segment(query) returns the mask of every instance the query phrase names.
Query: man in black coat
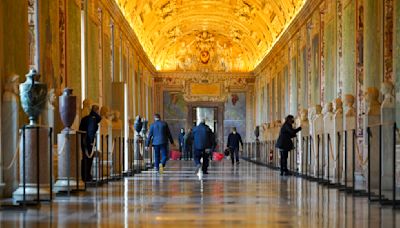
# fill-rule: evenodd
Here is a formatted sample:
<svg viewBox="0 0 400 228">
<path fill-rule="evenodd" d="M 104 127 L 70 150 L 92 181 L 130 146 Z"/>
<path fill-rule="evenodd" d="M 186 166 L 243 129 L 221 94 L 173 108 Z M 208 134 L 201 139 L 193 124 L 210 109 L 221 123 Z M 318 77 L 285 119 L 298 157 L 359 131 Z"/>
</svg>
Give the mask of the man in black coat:
<svg viewBox="0 0 400 228">
<path fill-rule="evenodd" d="M 193 143 L 193 139 L 192 130 L 191 127 L 185 135 L 184 138 L 184 156 L 185 160 L 189 160 L 192 159 Z"/>
<path fill-rule="evenodd" d="M 236 159 L 237 166 L 239 163 L 239 144 L 243 147 L 243 142 L 241 136 L 237 131 L 236 127 L 232 127 L 232 132 L 228 135 L 228 139 L 227 146 L 230 150 L 231 154 L 230 153 L 233 166 Z"/>
<path fill-rule="evenodd" d="M 285 120 L 285 122 L 282 127 L 281 127 L 279 136 L 277 141 L 276 146 L 280 151 L 280 174 L 283 175 L 289 175 L 289 172 L 287 166 L 288 153 L 289 151 L 294 149 L 294 144 L 293 146 L 292 138 L 296 137 L 297 132 L 301 131 L 301 127 L 300 127 L 296 129 L 293 128 L 294 118 L 292 115 L 288 115 Z"/>
<path fill-rule="evenodd" d="M 193 129 L 194 149 L 194 158 L 196 166 L 196 173 L 199 175 L 200 168 L 202 168 L 203 174 L 208 174 L 207 170 L 209 165 L 209 158 L 207 152 L 206 154 L 206 149 L 210 149 L 212 145 L 211 138 L 211 134 L 212 132 L 208 125 L 205 124 L 205 120 L 202 120 L 200 124 Z M 200 159 L 203 158 L 203 164 L 201 164 Z"/>
<path fill-rule="evenodd" d="M 185 132 L 184 128 L 181 128 L 180 131 L 178 139 L 179 141 L 179 151 L 181 154 L 180 160 L 182 158 L 184 150 L 184 140 Z"/>
<path fill-rule="evenodd" d="M 99 113 L 99 106 L 93 104 L 91 112 L 87 116 L 83 117 L 80 123 L 79 130 L 87 133 L 81 139 L 81 147 L 83 155 L 81 165 L 81 172 L 82 180 L 87 182 L 88 181 L 92 181 L 92 177 L 91 172 L 93 160 L 93 147 L 95 143 L 96 133 L 98 129 L 98 125 L 101 120 Z"/>
</svg>

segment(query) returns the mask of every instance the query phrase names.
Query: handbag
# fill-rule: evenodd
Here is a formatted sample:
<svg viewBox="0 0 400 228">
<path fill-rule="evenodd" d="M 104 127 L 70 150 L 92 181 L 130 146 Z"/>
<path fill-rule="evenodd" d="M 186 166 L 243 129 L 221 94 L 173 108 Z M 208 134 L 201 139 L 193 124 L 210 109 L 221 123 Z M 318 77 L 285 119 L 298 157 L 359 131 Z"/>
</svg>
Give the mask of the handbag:
<svg viewBox="0 0 400 228">
<path fill-rule="evenodd" d="M 227 156 L 229 156 L 231 152 L 231 149 L 230 148 L 226 148 L 224 151 L 224 155 Z"/>
</svg>

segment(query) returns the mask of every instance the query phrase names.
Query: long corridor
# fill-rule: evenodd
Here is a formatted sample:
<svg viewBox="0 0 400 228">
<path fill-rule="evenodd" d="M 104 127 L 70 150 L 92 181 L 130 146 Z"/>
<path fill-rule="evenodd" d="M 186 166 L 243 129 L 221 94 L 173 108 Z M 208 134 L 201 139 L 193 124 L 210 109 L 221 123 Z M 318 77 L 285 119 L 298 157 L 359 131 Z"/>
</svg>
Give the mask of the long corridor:
<svg viewBox="0 0 400 228">
<path fill-rule="evenodd" d="M 369 204 L 366 198 L 356 198 L 336 190 L 327 188 L 300 178 L 292 177 L 281 177 L 278 172 L 244 161 L 237 167 L 232 167 L 229 161 L 212 162 L 211 172 L 200 181 L 193 171 L 192 163 L 184 161 L 170 161 L 165 173 L 161 176 L 148 171 L 125 180 L 110 183 L 98 188 L 90 188 L 87 193 L 67 198 L 58 196 L 52 204 L 43 204 L 37 209 L 31 208 L 24 212 L 14 211 L 6 211 L 0 212 L 1 227 L 155 227 L 219 227 L 223 226 L 234 227 L 396 227 L 400 222 L 399 212 L 389 208 L 381 208 L 376 204 Z"/>
</svg>

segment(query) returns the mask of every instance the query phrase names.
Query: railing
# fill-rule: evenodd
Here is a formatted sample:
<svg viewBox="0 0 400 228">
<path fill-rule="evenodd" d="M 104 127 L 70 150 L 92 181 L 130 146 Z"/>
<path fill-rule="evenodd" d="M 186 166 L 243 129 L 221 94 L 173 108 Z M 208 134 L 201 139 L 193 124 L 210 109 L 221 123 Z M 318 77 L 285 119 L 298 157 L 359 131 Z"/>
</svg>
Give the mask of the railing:
<svg viewBox="0 0 400 228">
<path fill-rule="evenodd" d="M 293 141 L 295 149 L 289 152 L 288 163 L 288 169 L 293 175 L 317 182 L 322 185 L 340 190 L 356 196 L 367 196 L 370 202 L 378 202 L 382 205 L 390 205 L 394 208 L 400 208 L 400 201 L 396 193 L 400 190 L 400 183 L 396 179 L 400 173 L 400 167 L 397 163 L 397 155 L 396 146 L 400 141 L 399 131 L 395 123 L 393 124 L 383 124 L 367 127 L 365 133 L 364 140 L 366 138 L 364 154 L 359 147 L 355 130 L 348 130 L 310 135 L 304 135 L 300 137 L 296 137 Z M 279 155 L 279 151 L 275 146 L 276 140 L 267 140 L 259 142 L 247 142 L 244 146 L 245 150 L 242 155 L 243 159 L 275 169 L 280 169 Z M 364 177 L 365 181 L 359 180 Z"/>
</svg>

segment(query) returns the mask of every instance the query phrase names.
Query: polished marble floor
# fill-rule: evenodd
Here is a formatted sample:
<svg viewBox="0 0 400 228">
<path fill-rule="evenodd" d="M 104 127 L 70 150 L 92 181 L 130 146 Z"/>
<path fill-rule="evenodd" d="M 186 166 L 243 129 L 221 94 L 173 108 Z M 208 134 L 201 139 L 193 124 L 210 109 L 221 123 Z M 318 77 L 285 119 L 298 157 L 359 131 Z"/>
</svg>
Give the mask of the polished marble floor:
<svg viewBox="0 0 400 228">
<path fill-rule="evenodd" d="M 334 189 L 330 189 L 300 178 L 292 177 L 281 177 L 278 172 L 267 168 L 243 161 L 238 167 L 232 167 L 230 161 L 212 162 L 209 173 L 201 180 L 194 174 L 192 162 L 176 161 L 170 161 L 165 173 L 162 175 L 146 172 L 120 181 L 112 182 L 97 188 L 90 188 L 86 193 L 69 197 L 57 197 L 52 204 L 44 203 L 38 208 L 31 208 L 26 211 L 0 211 L 0 227 L 161 227 L 396 227 L 400 227 L 400 211 L 393 210 L 389 207 L 381 207 L 377 204 L 369 204 L 366 198 L 356 198 Z"/>
</svg>

